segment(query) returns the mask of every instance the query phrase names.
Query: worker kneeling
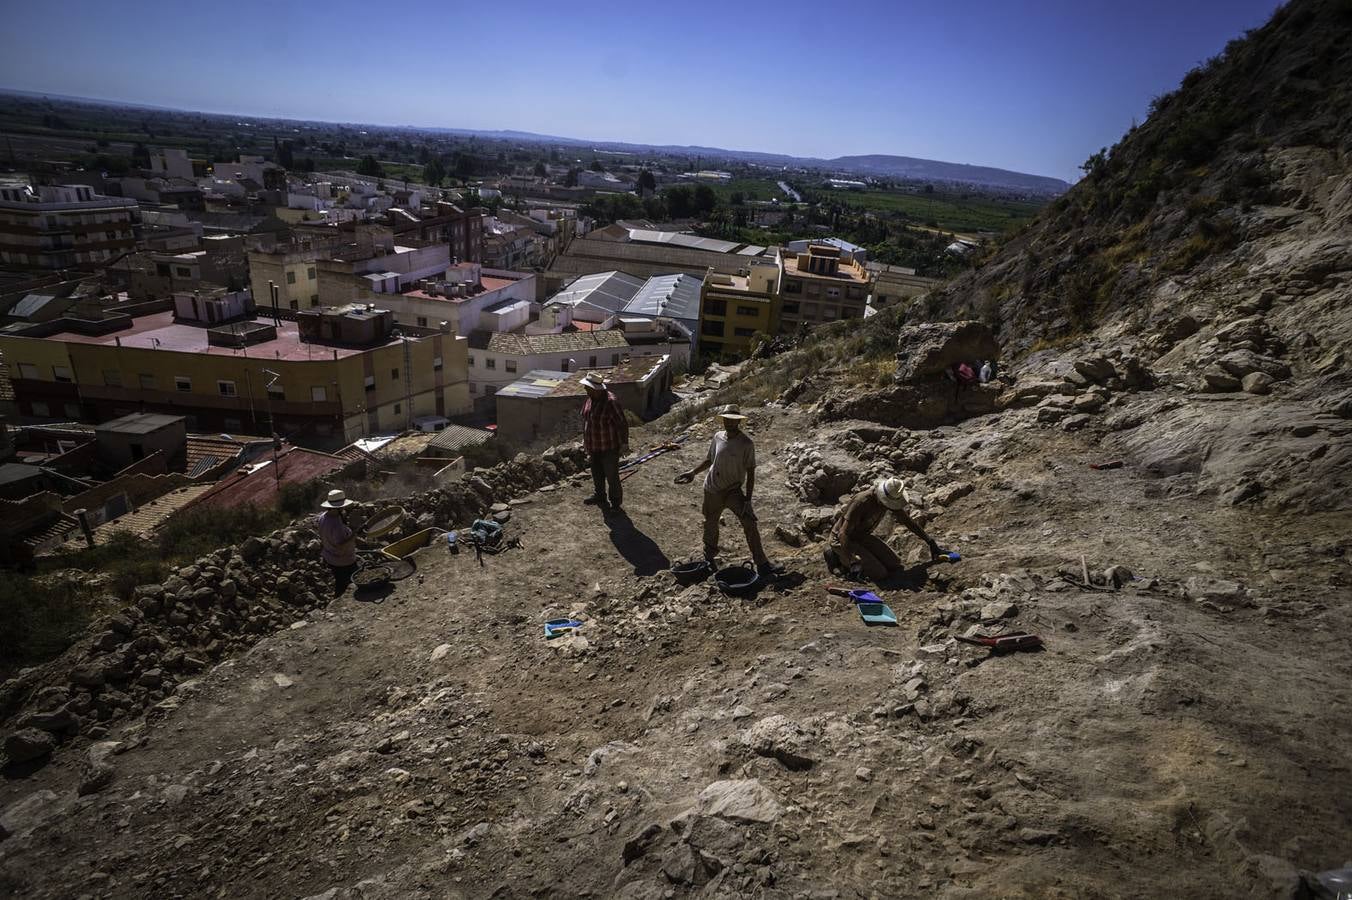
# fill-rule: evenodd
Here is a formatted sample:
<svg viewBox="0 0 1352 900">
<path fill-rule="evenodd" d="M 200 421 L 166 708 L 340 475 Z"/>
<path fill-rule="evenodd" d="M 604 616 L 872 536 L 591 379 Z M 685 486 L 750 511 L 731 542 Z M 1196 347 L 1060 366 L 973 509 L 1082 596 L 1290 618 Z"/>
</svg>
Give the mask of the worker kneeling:
<svg viewBox="0 0 1352 900">
<path fill-rule="evenodd" d="M 833 524 L 828 546 L 824 552 L 828 569 L 837 574 L 856 574 L 873 581 L 883 581 L 902 568 L 902 562 L 884 540 L 873 533 L 889 512 L 897 521 L 926 543 L 933 560 L 941 554 L 938 544 L 905 512 L 904 485 L 902 478 L 882 478 L 875 484 L 855 494 L 847 503 Z"/>
</svg>

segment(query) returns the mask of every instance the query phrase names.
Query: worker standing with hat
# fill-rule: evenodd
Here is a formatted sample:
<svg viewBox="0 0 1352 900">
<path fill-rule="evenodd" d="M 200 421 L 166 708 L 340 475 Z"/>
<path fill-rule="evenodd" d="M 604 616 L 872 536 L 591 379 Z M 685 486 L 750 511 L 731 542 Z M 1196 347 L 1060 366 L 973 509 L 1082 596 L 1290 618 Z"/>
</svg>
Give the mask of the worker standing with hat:
<svg viewBox="0 0 1352 900">
<path fill-rule="evenodd" d="M 584 449 L 589 454 L 594 487 L 594 492 L 584 503 L 619 512 L 622 504 L 622 486 L 619 470 L 619 459 L 628 446 L 628 424 L 621 404 L 602 378 L 595 373 L 589 373 L 580 381 L 588 396 L 582 411 Z"/>
<path fill-rule="evenodd" d="M 328 492 L 327 499 L 320 505 L 323 511 L 318 518 L 317 525 L 322 547 L 321 554 L 323 561 L 333 573 L 335 585 L 334 596 L 341 596 L 346 590 L 356 569 L 356 536 L 346 520 L 345 510 L 357 504 L 345 496 L 344 491 L 335 489 Z"/>
<path fill-rule="evenodd" d="M 884 580 L 902 567 L 901 561 L 884 540 L 872 533 L 889 512 L 897 521 L 925 542 L 933 560 L 941 554 L 940 546 L 905 512 L 905 482 L 898 477 L 882 478 L 850 498 L 832 525 L 829 542 L 824 552 L 828 569 L 840 575 L 848 569 L 874 581 Z"/>
<path fill-rule="evenodd" d="M 675 481 L 679 484 L 691 483 L 696 475 L 706 470 L 702 509 L 704 519 L 703 536 L 705 559 L 714 566 L 718 550 L 721 512 L 726 509 L 732 512 L 741 524 L 758 573 L 763 576 L 777 574 L 779 569 L 769 562 L 764 550 L 756 516 L 752 506 L 755 483 L 755 450 L 753 441 L 742 429 L 747 418 L 734 407 L 730 407 L 718 416 L 723 429 L 713 435 L 706 458 L 695 468 L 676 476 Z"/>
</svg>

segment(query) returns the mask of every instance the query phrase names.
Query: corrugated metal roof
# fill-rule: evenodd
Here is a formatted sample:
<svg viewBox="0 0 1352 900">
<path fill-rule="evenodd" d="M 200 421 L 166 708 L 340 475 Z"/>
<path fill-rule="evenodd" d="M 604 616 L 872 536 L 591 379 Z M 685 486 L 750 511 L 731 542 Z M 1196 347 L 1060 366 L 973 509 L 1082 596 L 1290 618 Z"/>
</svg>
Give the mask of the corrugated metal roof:
<svg viewBox="0 0 1352 900">
<path fill-rule="evenodd" d="M 486 442 L 494 437 L 494 433 L 486 430 L 455 424 L 450 424 L 439 432 L 429 443 L 428 447 L 450 452 L 456 452 L 466 447 L 479 445 Z"/>
<path fill-rule="evenodd" d="M 700 315 L 700 300 L 702 280 L 689 274 L 656 275 L 648 279 L 640 290 L 624 308 L 624 313 L 652 317 L 663 316 L 676 319 L 698 320 Z"/>
<path fill-rule="evenodd" d="M 743 245 L 739 243 L 711 238 L 680 232 L 659 231 L 644 229 L 630 229 L 629 236 L 632 242 L 664 244 L 723 253 L 732 253 Z"/>
<path fill-rule="evenodd" d="M 547 396 L 572 376 L 568 373 L 548 370 L 532 370 L 523 377 L 498 391 L 496 397 L 509 397 L 538 398 Z"/>
<path fill-rule="evenodd" d="M 610 271 L 583 276 L 573 281 L 565 288 L 546 301 L 546 305 L 572 305 L 587 304 L 613 313 L 618 311 L 637 293 L 644 283 L 643 279 L 618 271 Z"/>
<path fill-rule="evenodd" d="M 36 313 L 49 303 L 56 299 L 56 295 L 36 294 L 28 294 L 19 301 L 10 311 L 10 315 L 19 318 L 26 318 Z"/>
</svg>

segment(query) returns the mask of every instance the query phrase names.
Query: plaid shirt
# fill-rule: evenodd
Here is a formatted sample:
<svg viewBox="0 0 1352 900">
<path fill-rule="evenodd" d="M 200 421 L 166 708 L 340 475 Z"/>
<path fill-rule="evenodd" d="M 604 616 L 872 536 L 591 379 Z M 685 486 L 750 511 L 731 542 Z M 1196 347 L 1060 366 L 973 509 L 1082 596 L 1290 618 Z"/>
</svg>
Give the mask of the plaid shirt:
<svg viewBox="0 0 1352 900">
<path fill-rule="evenodd" d="M 623 410 L 614 394 L 607 391 L 605 401 L 594 404 L 589 396 L 582 410 L 584 449 L 589 453 L 618 449 L 628 443 L 628 427 Z"/>
</svg>

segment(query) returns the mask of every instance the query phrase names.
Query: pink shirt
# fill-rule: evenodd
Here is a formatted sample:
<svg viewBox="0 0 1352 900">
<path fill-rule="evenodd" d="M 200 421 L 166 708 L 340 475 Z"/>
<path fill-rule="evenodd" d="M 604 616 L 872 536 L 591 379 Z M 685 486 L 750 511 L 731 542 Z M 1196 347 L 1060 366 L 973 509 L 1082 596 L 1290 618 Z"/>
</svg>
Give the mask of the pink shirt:
<svg viewBox="0 0 1352 900">
<path fill-rule="evenodd" d="M 317 525 L 322 545 L 322 559 L 327 564 L 335 566 L 346 566 L 356 563 L 356 548 L 354 531 L 342 520 L 340 512 L 329 510 L 319 516 Z"/>
</svg>

